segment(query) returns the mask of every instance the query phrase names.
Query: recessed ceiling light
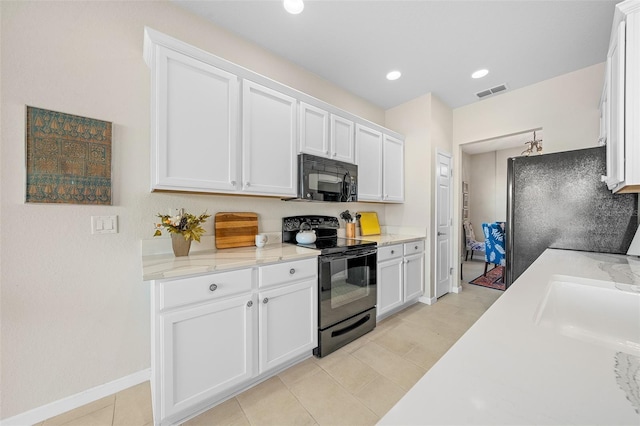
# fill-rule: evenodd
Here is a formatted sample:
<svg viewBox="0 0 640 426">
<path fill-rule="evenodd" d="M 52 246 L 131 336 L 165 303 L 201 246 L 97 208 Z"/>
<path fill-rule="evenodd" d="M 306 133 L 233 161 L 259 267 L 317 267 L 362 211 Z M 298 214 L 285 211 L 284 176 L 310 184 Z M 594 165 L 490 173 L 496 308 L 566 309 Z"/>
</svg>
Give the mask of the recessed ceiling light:
<svg viewBox="0 0 640 426">
<path fill-rule="evenodd" d="M 291 14 L 298 14 L 302 12 L 304 8 L 304 5 L 303 0 L 283 0 L 283 4 L 286 11 Z"/>
<path fill-rule="evenodd" d="M 471 76 L 472 78 L 477 79 L 481 78 L 487 75 L 490 72 L 486 69 L 482 69 L 475 71 Z"/>
<path fill-rule="evenodd" d="M 399 79 L 401 76 L 402 75 L 400 71 L 395 70 L 390 72 L 386 75 L 386 78 L 391 81 Z"/>
</svg>

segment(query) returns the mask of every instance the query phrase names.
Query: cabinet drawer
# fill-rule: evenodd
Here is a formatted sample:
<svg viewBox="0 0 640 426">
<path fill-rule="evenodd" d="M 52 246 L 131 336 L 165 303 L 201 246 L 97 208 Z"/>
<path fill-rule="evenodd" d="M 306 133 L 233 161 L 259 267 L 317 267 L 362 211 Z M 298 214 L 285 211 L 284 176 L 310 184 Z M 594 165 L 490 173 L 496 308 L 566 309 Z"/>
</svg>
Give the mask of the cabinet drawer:
<svg viewBox="0 0 640 426">
<path fill-rule="evenodd" d="M 259 287 L 262 288 L 299 280 L 305 278 L 316 276 L 318 268 L 318 262 L 317 258 L 291 262 L 287 262 L 265 266 L 259 268 Z"/>
<path fill-rule="evenodd" d="M 170 281 L 160 283 L 160 309 L 162 310 L 178 306 L 225 297 L 231 295 L 252 291 L 252 268 L 244 269 Z"/>
<path fill-rule="evenodd" d="M 391 246 L 387 246 L 379 247 L 377 253 L 377 258 L 378 262 L 384 261 L 396 258 L 403 256 L 402 247 L 401 245 L 393 245 Z"/>
<path fill-rule="evenodd" d="M 417 241 L 406 243 L 404 245 L 404 256 L 408 255 L 420 253 L 424 251 L 424 240 L 419 240 L 421 241 Z"/>
</svg>

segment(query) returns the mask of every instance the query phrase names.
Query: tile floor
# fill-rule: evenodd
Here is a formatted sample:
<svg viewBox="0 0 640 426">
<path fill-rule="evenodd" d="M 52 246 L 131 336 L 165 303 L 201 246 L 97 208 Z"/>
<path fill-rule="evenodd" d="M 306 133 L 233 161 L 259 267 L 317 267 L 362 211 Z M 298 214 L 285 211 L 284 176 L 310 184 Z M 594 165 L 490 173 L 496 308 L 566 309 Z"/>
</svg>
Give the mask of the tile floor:
<svg viewBox="0 0 640 426">
<path fill-rule="evenodd" d="M 322 359 L 310 358 L 189 421 L 184 425 L 373 425 L 401 398 L 492 304 L 503 292 L 463 283 L 463 292 L 445 295 L 432 305 L 418 303 L 384 320 L 370 333 Z M 37 426 L 66 426 L 111 425 L 144 426 L 153 424 L 152 419 L 149 381 L 41 423 Z M 463 266 L 463 277 L 468 280 L 483 273 L 484 262 L 472 261 Z"/>
</svg>

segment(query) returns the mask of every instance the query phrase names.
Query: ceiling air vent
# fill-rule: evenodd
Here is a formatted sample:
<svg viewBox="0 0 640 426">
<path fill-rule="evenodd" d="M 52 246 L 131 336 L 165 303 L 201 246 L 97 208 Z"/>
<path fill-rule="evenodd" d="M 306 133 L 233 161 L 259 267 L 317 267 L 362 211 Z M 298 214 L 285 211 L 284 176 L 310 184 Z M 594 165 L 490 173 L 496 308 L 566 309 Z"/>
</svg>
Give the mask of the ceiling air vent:
<svg viewBox="0 0 640 426">
<path fill-rule="evenodd" d="M 508 89 L 508 86 L 505 84 L 501 84 L 499 85 L 489 89 L 483 90 L 479 92 L 476 93 L 476 96 L 480 99 L 499 93 Z"/>
</svg>

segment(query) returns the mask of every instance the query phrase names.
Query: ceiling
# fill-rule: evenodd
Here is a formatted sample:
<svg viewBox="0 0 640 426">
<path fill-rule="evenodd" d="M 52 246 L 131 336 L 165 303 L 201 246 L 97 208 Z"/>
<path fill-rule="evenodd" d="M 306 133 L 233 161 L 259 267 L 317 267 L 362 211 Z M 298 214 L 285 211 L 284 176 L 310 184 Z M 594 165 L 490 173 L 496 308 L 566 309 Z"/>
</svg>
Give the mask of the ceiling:
<svg viewBox="0 0 640 426">
<path fill-rule="evenodd" d="M 350 0 L 305 0 L 305 9 L 299 16 L 285 13 L 280 0 L 236 1 L 171 0 L 177 4 L 255 43 L 384 109 L 389 109 L 431 91 L 453 109 L 479 101 L 475 93 L 505 83 L 512 90 L 605 61 L 615 5 L 619 0 L 494 0 L 450 1 L 396 0 L 392 1 Z M 489 76 L 476 80 L 469 78 L 472 72 L 482 68 L 490 69 Z M 403 75 L 398 81 L 387 81 L 384 76 L 393 69 L 399 69 Z"/>
</svg>

